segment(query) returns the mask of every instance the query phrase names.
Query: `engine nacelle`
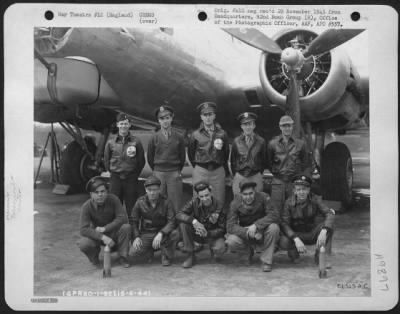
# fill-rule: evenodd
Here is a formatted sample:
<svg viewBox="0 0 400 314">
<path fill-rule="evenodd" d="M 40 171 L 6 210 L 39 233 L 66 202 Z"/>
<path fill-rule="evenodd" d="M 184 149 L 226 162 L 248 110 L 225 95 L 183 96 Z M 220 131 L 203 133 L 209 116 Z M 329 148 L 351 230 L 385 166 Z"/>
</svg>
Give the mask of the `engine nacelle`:
<svg viewBox="0 0 400 314">
<path fill-rule="evenodd" d="M 305 60 L 304 64 L 298 74 L 299 86 L 299 96 L 302 120 L 316 121 L 325 120 L 335 116 L 340 115 L 349 110 L 349 108 L 344 108 L 344 104 L 349 105 L 349 102 L 342 102 L 343 97 L 347 92 L 351 80 L 353 84 L 359 85 L 359 74 L 353 73 L 350 59 L 344 50 L 339 47 L 327 53 L 317 56 L 312 56 Z M 279 55 L 262 53 L 260 61 L 259 71 L 261 83 L 264 91 L 268 99 L 274 104 L 285 107 L 287 90 L 289 83 L 287 72 L 286 65 L 281 62 Z M 308 45 L 318 34 L 306 30 L 292 30 L 279 35 L 275 40 L 280 46 L 283 49 L 293 46 L 294 41 L 296 45 L 296 49 L 305 49 Z M 359 103 L 355 100 L 352 105 L 359 107 Z"/>
</svg>

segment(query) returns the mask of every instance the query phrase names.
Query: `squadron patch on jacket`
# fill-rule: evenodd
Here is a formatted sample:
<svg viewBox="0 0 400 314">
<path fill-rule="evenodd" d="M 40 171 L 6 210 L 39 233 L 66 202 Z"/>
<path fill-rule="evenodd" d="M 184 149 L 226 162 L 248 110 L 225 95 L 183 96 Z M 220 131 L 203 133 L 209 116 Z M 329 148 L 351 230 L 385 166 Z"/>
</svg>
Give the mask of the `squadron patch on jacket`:
<svg viewBox="0 0 400 314">
<path fill-rule="evenodd" d="M 223 144 L 223 140 L 219 138 L 218 138 L 214 140 L 214 147 L 218 150 L 222 150 Z"/>
<path fill-rule="evenodd" d="M 132 144 L 129 145 L 131 146 L 128 146 L 126 151 L 129 158 L 130 157 L 135 157 L 136 153 L 136 143 Z"/>
</svg>

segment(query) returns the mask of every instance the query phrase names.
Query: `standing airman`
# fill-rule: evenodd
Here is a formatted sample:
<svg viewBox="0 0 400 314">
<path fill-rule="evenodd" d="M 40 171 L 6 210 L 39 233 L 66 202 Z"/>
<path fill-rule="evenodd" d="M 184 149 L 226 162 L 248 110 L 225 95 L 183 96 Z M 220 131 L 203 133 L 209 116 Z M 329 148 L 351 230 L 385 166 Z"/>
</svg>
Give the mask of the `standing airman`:
<svg viewBox="0 0 400 314">
<path fill-rule="evenodd" d="M 257 182 L 256 190 L 259 192 L 263 191 L 263 179 L 262 175 L 264 170 L 266 167 L 267 158 L 266 153 L 266 145 L 265 140 L 254 132 L 256 124 L 257 115 L 251 112 L 245 112 L 238 116 L 243 132 L 243 134 L 235 138 L 232 145 L 230 162 L 231 160 L 231 169 L 234 176 L 232 186 L 233 194 L 240 194 L 239 183 L 246 178 L 248 181 Z"/>
<path fill-rule="evenodd" d="M 104 161 L 107 171 L 111 172 L 111 179 L 110 192 L 119 197 L 121 203 L 125 203 L 126 210 L 129 218 L 132 209 L 138 197 L 138 178 L 145 164 L 145 159 L 143 147 L 139 138 L 130 133 L 129 129 L 131 125 L 129 118 L 126 114 L 120 113 L 117 117 L 117 126 L 119 130 L 116 136 L 108 140 L 105 146 Z"/>
<path fill-rule="evenodd" d="M 274 177 L 272 182 L 271 197 L 280 211 L 281 211 L 285 200 L 289 197 L 292 192 L 292 179 L 298 174 L 302 173 L 311 174 L 311 160 L 305 144 L 304 140 L 295 138 L 292 134 L 293 132 L 294 120 L 289 116 L 285 115 L 280 118 L 279 124 L 282 134 L 272 139 L 269 143 L 267 149 L 268 162 L 270 170 Z"/>
<path fill-rule="evenodd" d="M 168 196 L 168 198 L 173 202 L 176 213 L 182 209 L 183 189 L 181 172 L 184 166 L 186 155 L 184 140 L 183 136 L 173 130 L 171 126 L 174 116 L 174 112 L 171 107 L 167 105 L 158 107 L 155 113 L 161 128 L 151 138 L 148 145 L 147 154 L 147 160 L 150 167 L 153 171 L 153 175 L 159 178 L 161 182 L 161 193 Z"/>
<path fill-rule="evenodd" d="M 229 173 L 228 163 L 229 153 L 229 147 L 227 134 L 215 120 L 217 107 L 215 103 L 211 102 L 205 102 L 200 104 L 197 108 L 200 114 L 202 122 L 199 128 L 193 132 L 189 143 L 188 152 L 188 156 L 191 163 L 194 168 L 193 173 L 193 184 L 202 181 L 208 181 L 211 187 L 214 197 L 223 205 L 225 201 L 225 184 L 226 172 Z"/>
</svg>

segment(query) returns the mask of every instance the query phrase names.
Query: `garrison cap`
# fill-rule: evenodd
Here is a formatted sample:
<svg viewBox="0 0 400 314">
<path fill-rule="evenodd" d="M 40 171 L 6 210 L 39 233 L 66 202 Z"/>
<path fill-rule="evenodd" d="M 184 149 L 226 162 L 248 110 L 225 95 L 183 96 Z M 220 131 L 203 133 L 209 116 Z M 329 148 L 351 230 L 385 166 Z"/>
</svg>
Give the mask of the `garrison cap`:
<svg viewBox="0 0 400 314">
<path fill-rule="evenodd" d="M 240 121 L 241 124 L 249 122 L 254 121 L 257 119 L 257 115 L 255 113 L 249 112 L 245 112 L 241 114 L 236 118 Z"/>
<path fill-rule="evenodd" d="M 99 186 L 104 185 L 107 189 L 108 187 L 108 182 L 109 182 L 108 178 L 100 176 L 96 176 L 94 177 L 93 177 L 87 182 L 86 187 L 86 191 L 89 192 L 94 192 Z"/>
<path fill-rule="evenodd" d="M 170 106 L 164 105 L 159 107 L 155 110 L 155 115 L 157 119 L 161 117 L 163 117 L 167 115 L 171 115 L 175 112 L 173 110 Z"/>
<path fill-rule="evenodd" d="M 201 114 L 203 114 L 211 112 L 215 113 L 217 108 L 217 105 L 213 102 L 204 102 L 197 106 L 197 111 Z"/>
<path fill-rule="evenodd" d="M 117 122 L 123 121 L 125 120 L 129 120 L 130 122 L 130 120 L 127 114 L 123 113 L 119 113 L 117 116 L 116 121 L 117 119 Z"/>
<path fill-rule="evenodd" d="M 294 185 L 304 185 L 302 186 L 310 187 L 312 183 L 312 179 L 308 176 L 303 174 L 298 174 L 300 175 L 296 175 L 292 181 Z"/>
<path fill-rule="evenodd" d="M 252 181 L 244 180 L 242 180 L 239 184 L 240 192 L 241 192 L 246 189 L 252 187 L 250 188 L 255 188 L 257 185 L 257 183 Z"/>
<path fill-rule="evenodd" d="M 288 115 L 285 115 L 281 117 L 279 123 L 280 127 L 281 125 L 290 124 L 294 124 L 294 120 Z"/>
<path fill-rule="evenodd" d="M 161 184 L 161 183 L 160 179 L 155 176 L 152 175 L 150 176 L 145 180 L 144 185 L 146 187 L 154 185 L 156 185 L 160 186 Z"/>
<path fill-rule="evenodd" d="M 197 182 L 194 186 L 194 190 L 197 192 L 204 191 L 202 190 L 209 189 L 210 191 L 210 186 L 208 182 L 204 181 L 201 181 Z"/>
</svg>

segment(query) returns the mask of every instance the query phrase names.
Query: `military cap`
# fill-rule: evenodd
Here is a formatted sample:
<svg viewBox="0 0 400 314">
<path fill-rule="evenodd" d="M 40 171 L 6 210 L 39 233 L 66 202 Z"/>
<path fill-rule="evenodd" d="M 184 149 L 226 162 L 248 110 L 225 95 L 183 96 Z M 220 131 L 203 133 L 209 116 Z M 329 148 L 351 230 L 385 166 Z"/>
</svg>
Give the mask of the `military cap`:
<svg viewBox="0 0 400 314">
<path fill-rule="evenodd" d="M 146 187 L 153 185 L 157 185 L 160 186 L 161 184 L 161 183 L 160 179 L 155 176 L 152 175 L 150 176 L 145 180 L 144 185 Z"/>
<path fill-rule="evenodd" d="M 252 181 L 244 180 L 242 180 L 239 184 L 240 192 L 242 192 L 244 190 L 248 188 L 255 188 L 257 185 L 257 183 Z"/>
<path fill-rule="evenodd" d="M 211 112 L 215 113 L 217 108 L 217 105 L 213 102 L 204 102 L 197 106 L 197 111 L 201 114 L 203 114 Z"/>
<path fill-rule="evenodd" d="M 210 189 L 210 186 L 208 182 L 204 181 L 199 181 L 201 182 L 197 182 L 194 186 L 194 190 L 197 192 L 198 192 L 202 191 L 206 189 Z"/>
<path fill-rule="evenodd" d="M 312 183 L 312 179 L 308 176 L 303 174 L 299 174 L 294 177 L 292 181 L 294 185 L 301 185 L 305 186 L 310 187 Z"/>
<path fill-rule="evenodd" d="M 155 115 L 157 119 L 163 117 L 167 115 L 171 115 L 175 112 L 173 110 L 170 106 L 165 105 L 158 107 L 155 111 Z"/>
<path fill-rule="evenodd" d="M 126 120 L 130 120 L 127 114 L 123 113 L 119 113 L 117 116 L 116 121 L 117 119 L 117 123 L 118 122 Z"/>
<path fill-rule="evenodd" d="M 281 125 L 290 124 L 294 124 L 294 120 L 289 116 L 287 115 L 285 115 L 281 117 L 279 123 L 280 127 Z"/>
<path fill-rule="evenodd" d="M 240 121 L 241 124 L 249 122 L 254 121 L 257 119 L 257 115 L 255 113 L 249 112 L 245 112 L 241 114 L 236 118 Z"/>
<path fill-rule="evenodd" d="M 94 192 L 99 186 L 104 185 L 107 189 L 108 187 L 108 178 L 100 176 L 96 176 L 94 177 L 93 177 L 87 182 L 86 187 L 86 191 L 89 192 Z"/>
</svg>

